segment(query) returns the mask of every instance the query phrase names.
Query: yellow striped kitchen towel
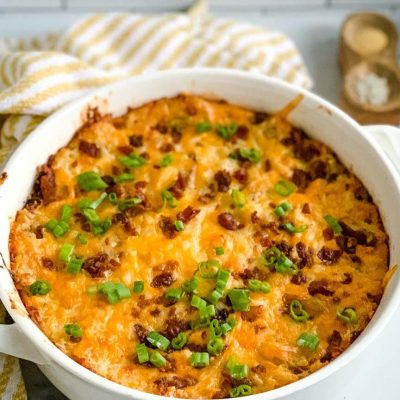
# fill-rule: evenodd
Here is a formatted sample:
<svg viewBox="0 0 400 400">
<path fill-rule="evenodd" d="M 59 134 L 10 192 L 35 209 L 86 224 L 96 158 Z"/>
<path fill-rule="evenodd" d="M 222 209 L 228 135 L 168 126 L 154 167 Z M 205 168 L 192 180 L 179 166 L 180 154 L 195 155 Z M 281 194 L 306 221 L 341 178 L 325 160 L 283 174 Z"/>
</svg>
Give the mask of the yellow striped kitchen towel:
<svg viewBox="0 0 400 400">
<path fill-rule="evenodd" d="M 276 77 L 306 88 L 311 87 L 311 80 L 300 55 L 292 41 L 283 34 L 240 22 L 211 16 L 207 12 L 207 2 L 200 0 L 186 13 L 158 15 L 143 15 L 127 13 L 90 14 L 77 22 L 62 34 L 50 34 L 28 40 L 0 39 L 0 164 L 15 146 L 45 118 L 64 104 L 101 85 L 133 75 L 171 68 L 199 66 L 235 68 Z M 18 400 L 26 398 L 18 364 L 13 358 L 0 356 L 0 400 Z"/>
</svg>

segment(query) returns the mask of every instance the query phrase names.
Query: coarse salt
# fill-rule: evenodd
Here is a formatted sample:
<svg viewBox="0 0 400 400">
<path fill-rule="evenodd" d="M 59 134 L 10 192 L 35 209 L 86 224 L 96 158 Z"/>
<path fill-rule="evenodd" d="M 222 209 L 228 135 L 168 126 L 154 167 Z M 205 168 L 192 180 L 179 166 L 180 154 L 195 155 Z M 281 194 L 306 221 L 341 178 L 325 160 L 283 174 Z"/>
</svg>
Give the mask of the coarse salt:
<svg viewBox="0 0 400 400">
<path fill-rule="evenodd" d="M 357 94 L 361 102 L 367 104 L 371 104 L 377 106 L 385 104 L 388 100 L 389 96 L 389 88 L 387 80 L 385 77 L 380 77 L 374 73 L 370 73 L 362 77 L 356 81 L 355 88 Z"/>
</svg>

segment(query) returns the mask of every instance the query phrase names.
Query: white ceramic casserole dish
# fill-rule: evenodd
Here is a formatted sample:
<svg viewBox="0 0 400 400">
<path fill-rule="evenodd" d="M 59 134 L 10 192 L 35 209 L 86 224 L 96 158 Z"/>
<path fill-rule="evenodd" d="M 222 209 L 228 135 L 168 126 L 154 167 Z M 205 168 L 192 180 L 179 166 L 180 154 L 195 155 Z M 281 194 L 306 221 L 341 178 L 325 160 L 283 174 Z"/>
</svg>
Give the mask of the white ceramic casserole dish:
<svg viewBox="0 0 400 400">
<path fill-rule="evenodd" d="M 15 322 L 12 326 L 0 325 L 0 351 L 36 362 L 47 377 L 65 394 L 72 399 L 120 400 L 125 399 L 155 399 L 164 397 L 141 392 L 115 383 L 99 376 L 80 365 L 61 352 L 42 332 L 29 317 L 13 283 L 9 268 L 9 253 L 8 244 L 10 223 L 30 193 L 37 167 L 45 162 L 49 156 L 68 143 L 75 132 L 83 123 L 88 107 L 98 107 L 101 113 L 124 114 L 128 107 L 135 107 L 163 97 L 171 97 L 183 92 L 223 99 L 251 109 L 275 113 L 301 93 L 305 96 L 289 117 L 289 121 L 303 129 L 312 137 L 325 143 L 338 155 L 342 162 L 360 178 L 368 189 L 380 210 L 385 227 L 390 239 L 390 266 L 400 263 L 400 226 L 398 222 L 400 199 L 400 171 L 396 169 L 395 162 L 400 167 L 400 131 L 394 128 L 382 127 L 362 128 L 348 116 L 319 97 L 283 82 L 258 75 L 228 70 L 207 69 L 177 70 L 140 76 L 112 84 L 66 106 L 45 121 L 18 147 L 5 166 L 8 177 L 0 189 L 0 250 L 2 254 L 0 273 L 0 298 Z M 400 301 L 400 274 L 395 273 L 387 286 L 380 305 L 375 315 L 363 333 L 343 354 L 320 370 L 299 381 L 269 392 L 250 396 L 249 399 L 280 399 L 295 400 L 324 398 L 329 392 L 329 381 L 340 379 L 341 386 L 352 377 L 349 371 L 364 360 L 366 347 L 377 337 L 396 310 Z M 378 135 L 381 146 L 375 139 Z"/>
</svg>

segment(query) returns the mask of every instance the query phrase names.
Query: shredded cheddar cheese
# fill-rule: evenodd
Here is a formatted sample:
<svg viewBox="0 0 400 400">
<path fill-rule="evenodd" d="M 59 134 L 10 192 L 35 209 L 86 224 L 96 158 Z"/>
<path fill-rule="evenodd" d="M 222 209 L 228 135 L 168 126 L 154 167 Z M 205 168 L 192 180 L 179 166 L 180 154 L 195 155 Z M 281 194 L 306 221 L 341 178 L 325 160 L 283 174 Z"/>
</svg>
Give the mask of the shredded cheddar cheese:
<svg viewBox="0 0 400 400">
<path fill-rule="evenodd" d="M 350 346 L 372 318 L 383 292 L 384 279 L 388 276 L 388 241 L 378 210 L 363 185 L 348 171 L 325 145 L 309 138 L 285 119 L 285 113 L 266 115 L 223 102 L 185 95 L 159 100 L 129 111 L 120 117 L 94 115 L 76 134 L 72 140 L 39 169 L 32 194 L 13 222 L 10 238 L 13 277 L 32 319 L 63 352 L 87 368 L 115 382 L 151 393 L 183 398 L 224 398 L 268 391 L 301 379 L 330 362 Z"/>
</svg>

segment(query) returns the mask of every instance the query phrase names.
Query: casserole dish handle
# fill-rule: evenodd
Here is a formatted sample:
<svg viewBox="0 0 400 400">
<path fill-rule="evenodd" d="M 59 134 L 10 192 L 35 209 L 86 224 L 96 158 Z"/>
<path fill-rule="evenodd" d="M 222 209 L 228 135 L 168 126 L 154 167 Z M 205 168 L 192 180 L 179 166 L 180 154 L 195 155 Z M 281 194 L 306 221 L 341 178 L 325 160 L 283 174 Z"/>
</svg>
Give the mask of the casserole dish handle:
<svg viewBox="0 0 400 400">
<path fill-rule="evenodd" d="M 400 129 L 393 126 L 385 125 L 371 125 L 364 127 L 368 135 L 376 144 L 382 148 L 390 160 L 393 164 L 399 174 L 400 174 Z"/>
<path fill-rule="evenodd" d="M 20 331 L 15 323 L 10 325 L 0 325 L 0 352 L 6 354 L 34 362 L 34 363 L 42 365 L 46 363 L 43 357 L 36 349 Z"/>
</svg>

